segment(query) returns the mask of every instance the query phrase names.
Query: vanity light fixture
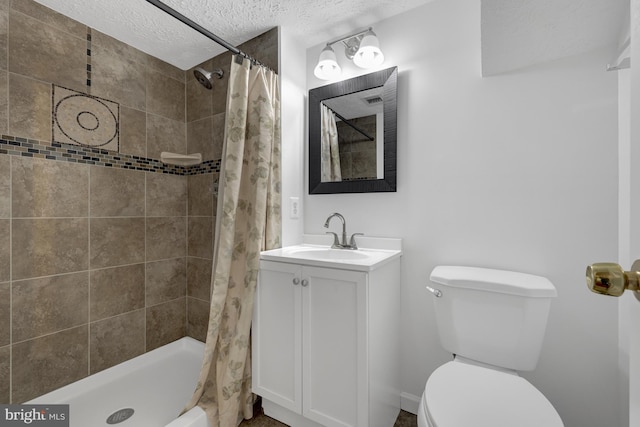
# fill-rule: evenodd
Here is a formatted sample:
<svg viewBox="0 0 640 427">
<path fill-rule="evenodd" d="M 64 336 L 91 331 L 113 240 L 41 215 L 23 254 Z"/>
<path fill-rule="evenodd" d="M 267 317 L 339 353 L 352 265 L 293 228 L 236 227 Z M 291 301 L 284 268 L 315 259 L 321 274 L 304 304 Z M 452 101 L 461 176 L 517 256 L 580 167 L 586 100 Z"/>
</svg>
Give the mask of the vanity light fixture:
<svg viewBox="0 0 640 427">
<path fill-rule="evenodd" d="M 341 68 L 337 62 L 335 53 L 329 43 L 322 51 L 320 55 L 318 63 L 314 70 L 314 75 L 320 79 L 327 80 L 333 79 L 337 77 L 341 74 Z"/>
<path fill-rule="evenodd" d="M 378 39 L 371 26 L 366 29 L 332 41 L 328 42 L 320 55 L 318 63 L 314 70 L 314 75 L 318 78 L 324 80 L 329 80 L 334 79 L 339 76 L 341 72 L 341 68 L 337 61 L 335 53 L 331 46 L 336 43 L 343 42 L 344 46 L 345 55 L 348 59 L 353 60 L 354 64 L 362 68 L 370 68 L 381 65 L 385 59 L 380 49 Z"/>
</svg>

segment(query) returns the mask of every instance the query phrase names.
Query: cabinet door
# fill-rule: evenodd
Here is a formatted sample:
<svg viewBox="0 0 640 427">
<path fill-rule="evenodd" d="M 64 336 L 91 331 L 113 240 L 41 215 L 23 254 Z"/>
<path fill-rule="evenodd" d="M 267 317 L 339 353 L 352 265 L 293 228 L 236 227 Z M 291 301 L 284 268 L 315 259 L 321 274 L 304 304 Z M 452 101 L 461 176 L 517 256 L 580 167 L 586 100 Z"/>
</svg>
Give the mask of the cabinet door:
<svg viewBox="0 0 640 427">
<path fill-rule="evenodd" d="M 368 426 L 368 376 L 366 310 L 367 292 L 366 273 L 305 266 L 302 273 L 302 279 L 307 281 L 302 293 L 303 387 L 303 415 L 325 426 Z"/>
<path fill-rule="evenodd" d="M 253 392 L 285 408 L 298 413 L 302 412 L 301 385 L 301 290 L 300 279 L 301 267 L 296 265 L 261 261 L 255 300 L 252 329 L 252 386 Z"/>
</svg>

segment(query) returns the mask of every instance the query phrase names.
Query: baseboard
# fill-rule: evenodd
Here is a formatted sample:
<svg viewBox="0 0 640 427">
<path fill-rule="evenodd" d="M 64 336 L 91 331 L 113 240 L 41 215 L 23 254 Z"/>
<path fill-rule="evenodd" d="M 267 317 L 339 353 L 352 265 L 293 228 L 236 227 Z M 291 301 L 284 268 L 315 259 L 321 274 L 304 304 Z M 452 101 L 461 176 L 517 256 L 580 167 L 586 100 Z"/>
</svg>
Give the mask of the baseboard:
<svg viewBox="0 0 640 427">
<path fill-rule="evenodd" d="M 297 419 L 291 419 L 292 413 L 271 402 L 262 399 L 262 404 L 265 414 L 273 418 L 277 419 L 290 425 L 294 425 L 296 421 L 300 421 Z M 417 415 L 420 402 L 420 397 L 407 393 L 401 391 L 401 409 L 412 414 Z M 297 414 L 296 417 L 300 417 Z"/>
<path fill-rule="evenodd" d="M 420 402 L 420 397 L 405 392 L 401 392 L 401 409 L 405 411 L 413 414 L 417 414 Z"/>
</svg>

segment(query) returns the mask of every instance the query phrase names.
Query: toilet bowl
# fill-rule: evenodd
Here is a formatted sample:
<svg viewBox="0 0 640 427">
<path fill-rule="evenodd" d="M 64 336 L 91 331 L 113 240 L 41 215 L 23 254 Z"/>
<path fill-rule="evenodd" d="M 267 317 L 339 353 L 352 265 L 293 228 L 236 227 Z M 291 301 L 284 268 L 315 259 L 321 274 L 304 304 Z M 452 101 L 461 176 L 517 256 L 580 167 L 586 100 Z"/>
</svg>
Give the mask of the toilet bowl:
<svg viewBox="0 0 640 427">
<path fill-rule="evenodd" d="M 562 420 L 548 399 L 528 381 L 518 375 L 518 371 L 532 370 L 536 366 L 541 348 L 551 299 L 556 296 L 556 290 L 546 278 L 520 273 L 470 267 L 443 266 L 434 268 L 430 278 L 435 285 L 426 287 L 433 295 L 439 337 L 444 348 L 454 354 L 454 359 L 437 368 L 429 377 L 418 409 L 418 427 L 563 427 Z"/>
</svg>

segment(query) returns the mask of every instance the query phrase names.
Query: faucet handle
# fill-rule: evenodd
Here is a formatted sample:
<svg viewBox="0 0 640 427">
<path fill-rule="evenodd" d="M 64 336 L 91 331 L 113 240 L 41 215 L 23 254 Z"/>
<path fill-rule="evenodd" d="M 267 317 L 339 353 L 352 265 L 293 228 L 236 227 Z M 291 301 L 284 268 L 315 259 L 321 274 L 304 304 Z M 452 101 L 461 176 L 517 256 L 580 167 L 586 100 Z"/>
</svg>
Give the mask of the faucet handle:
<svg viewBox="0 0 640 427">
<path fill-rule="evenodd" d="M 332 245 L 332 248 L 337 248 L 341 246 L 339 240 L 338 235 L 334 232 L 326 232 L 326 234 L 330 234 L 333 235 L 334 239 L 334 241 Z"/>
<path fill-rule="evenodd" d="M 350 244 L 351 249 L 357 249 L 357 245 L 355 240 L 355 236 L 360 235 L 364 235 L 364 233 L 354 233 L 351 235 L 350 242 L 349 246 Z"/>
</svg>

